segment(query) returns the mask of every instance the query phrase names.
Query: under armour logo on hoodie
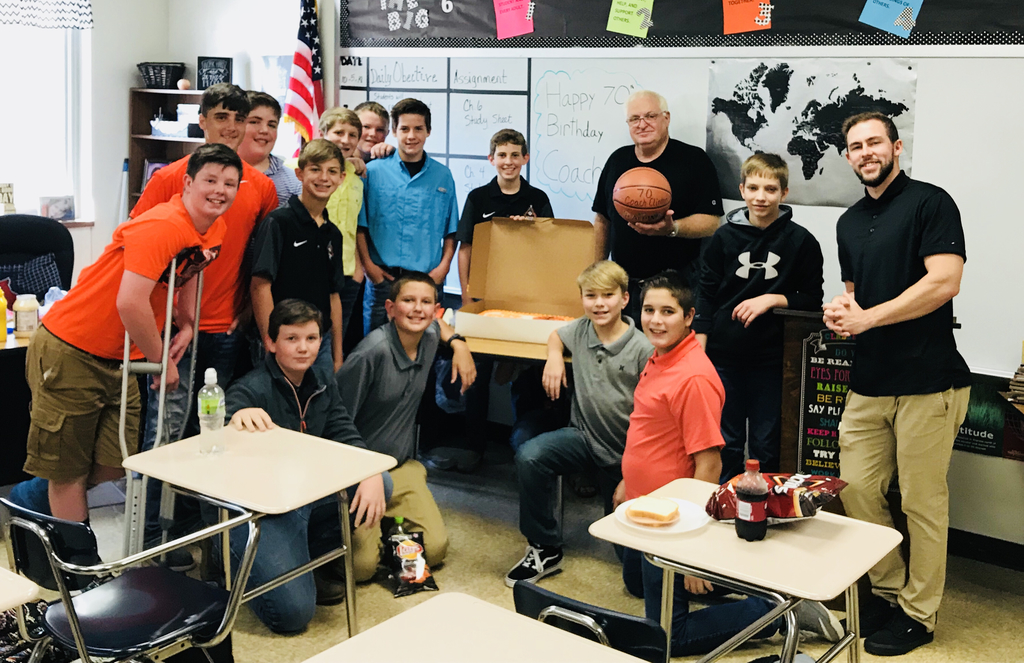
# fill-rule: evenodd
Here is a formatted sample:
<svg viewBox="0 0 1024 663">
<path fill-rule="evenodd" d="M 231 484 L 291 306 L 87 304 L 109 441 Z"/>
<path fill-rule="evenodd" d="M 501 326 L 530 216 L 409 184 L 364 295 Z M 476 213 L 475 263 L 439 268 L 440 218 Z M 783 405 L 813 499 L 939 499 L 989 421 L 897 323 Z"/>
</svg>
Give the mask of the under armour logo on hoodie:
<svg viewBox="0 0 1024 663">
<path fill-rule="evenodd" d="M 750 279 L 750 271 L 753 269 L 765 269 L 765 280 L 770 280 L 775 278 L 780 274 L 774 267 L 782 260 L 779 256 L 769 251 L 765 262 L 751 262 L 750 257 L 750 251 L 739 254 L 738 259 L 741 265 L 736 271 L 736 275 L 741 278 Z"/>
</svg>

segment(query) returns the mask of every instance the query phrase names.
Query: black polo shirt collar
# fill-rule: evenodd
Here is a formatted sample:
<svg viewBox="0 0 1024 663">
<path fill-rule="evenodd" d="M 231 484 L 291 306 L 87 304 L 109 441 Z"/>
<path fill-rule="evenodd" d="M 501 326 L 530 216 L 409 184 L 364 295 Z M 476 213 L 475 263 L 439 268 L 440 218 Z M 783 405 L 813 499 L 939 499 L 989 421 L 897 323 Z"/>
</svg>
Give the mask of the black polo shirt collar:
<svg viewBox="0 0 1024 663">
<path fill-rule="evenodd" d="M 489 197 L 500 202 L 496 203 L 502 206 L 513 203 L 528 194 L 532 187 L 525 177 L 520 176 L 520 188 L 516 193 L 510 194 L 505 194 L 499 186 L 497 175 L 486 185 Z"/>
<path fill-rule="evenodd" d="M 873 208 L 886 206 L 908 186 L 910 179 L 902 169 L 878 199 L 874 199 L 868 192 L 865 187 L 865 204 Z"/>
</svg>

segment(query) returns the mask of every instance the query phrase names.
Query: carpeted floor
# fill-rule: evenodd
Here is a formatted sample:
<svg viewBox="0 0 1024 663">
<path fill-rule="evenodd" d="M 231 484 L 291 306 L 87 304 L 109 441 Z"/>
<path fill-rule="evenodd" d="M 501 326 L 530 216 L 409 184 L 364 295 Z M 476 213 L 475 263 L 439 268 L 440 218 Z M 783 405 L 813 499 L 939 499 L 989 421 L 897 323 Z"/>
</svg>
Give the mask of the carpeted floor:
<svg viewBox="0 0 1024 663">
<path fill-rule="evenodd" d="M 440 471 L 431 475 L 431 487 L 445 516 L 451 543 L 447 563 L 435 573 L 440 590 L 463 592 L 512 610 L 512 593 L 504 584 L 504 573 L 521 558 L 525 542 L 518 531 L 518 499 L 511 453 L 505 446 L 492 448 L 479 471 L 473 476 Z M 950 558 L 945 598 L 934 643 L 897 659 L 902 663 L 1010 663 L 1024 660 L 1024 574 L 960 558 Z M 598 499 L 581 500 L 566 489 L 566 559 L 563 572 L 541 581 L 546 588 L 578 599 L 633 614 L 642 614 L 643 602 L 626 594 L 611 546 L 588 535 L 587 525 L 603 515 Z M 234 654 L 238 663 L 298 663 L 346 639 L 345 606 L 319 608 L 306 633 L 291 637 L 274 636 L 244 607 L 234 630 Z M 358 587 L 358 612 L 360 629 L 365 630 L 435 595 L 429 592 L 397 599 L 383 586 L 372 583 Z M 121 515 L 115 506 L 93 512 L 93 521 L 101 538 L 101 551 L 107 559 L 117 557 L 121 543 Z M 731 663 L 743 663 L 780 651 L 780 637 L 745 647 L 720 660 Z M 396 659 L 416 661 L 416 642 L 399 642 L 403 634 L 386 632 L 390 642 L 381 642 L 381 647 L 395 646 Z M 800 650 L 817 657 L 828 648 L 826 642 L 803 642 Z M 534 663 L 547 662 L 541 650 L 535 655 Z M 862 653 L 862 661 L 881 660 Z"/>
</svg>

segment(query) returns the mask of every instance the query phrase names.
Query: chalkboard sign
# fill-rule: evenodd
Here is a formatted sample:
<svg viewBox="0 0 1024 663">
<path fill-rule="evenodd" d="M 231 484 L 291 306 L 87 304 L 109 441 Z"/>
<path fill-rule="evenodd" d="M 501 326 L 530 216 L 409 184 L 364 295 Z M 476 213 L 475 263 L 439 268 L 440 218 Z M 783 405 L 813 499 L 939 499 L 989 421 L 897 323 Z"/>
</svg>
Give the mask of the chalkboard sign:
<svg viewBox="0 0 1024 663">
<path fill-rule="evenodd" d="M 839 476 L 839 425 L 846 403 L 854 352 L 855 340 L 843 338 L 826 329 L 807 336 L 802 343 L 803 359 L 802 363 L 800 427 L 798 441 L 798 472 L 831 476 Z"/>
</svg>

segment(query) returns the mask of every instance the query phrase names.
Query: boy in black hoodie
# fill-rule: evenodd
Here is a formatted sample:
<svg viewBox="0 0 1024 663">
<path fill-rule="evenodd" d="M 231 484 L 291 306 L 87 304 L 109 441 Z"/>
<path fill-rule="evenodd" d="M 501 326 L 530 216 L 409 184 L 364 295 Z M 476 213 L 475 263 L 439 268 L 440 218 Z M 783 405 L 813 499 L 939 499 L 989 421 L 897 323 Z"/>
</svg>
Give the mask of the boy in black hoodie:
<svg viewBox="0 0 1024 663">
<path fill-rule="evenodd" d="M 745 445 L 749 443 L 749 457 L 760 461 L 762 471 L 779 471 L 783 337 L 783 320 L 769 312 L 776 307 L 813 311 L 820 309 L 823 296 L 823 258 L 818 242 L 809 231 L 792 221 L 792 208 L 782 204 L 788 193 L 788 166 L 779 155 L 758 152 L 742 164 L 740 192 L 748 208 L 733 211 L 711 239 L 704 256 L 693 328 L 718 372 L 727 393 L 721 424 L 726 445 L 722 450 L 722 482 L 743 471 Z"/>
</svg>

